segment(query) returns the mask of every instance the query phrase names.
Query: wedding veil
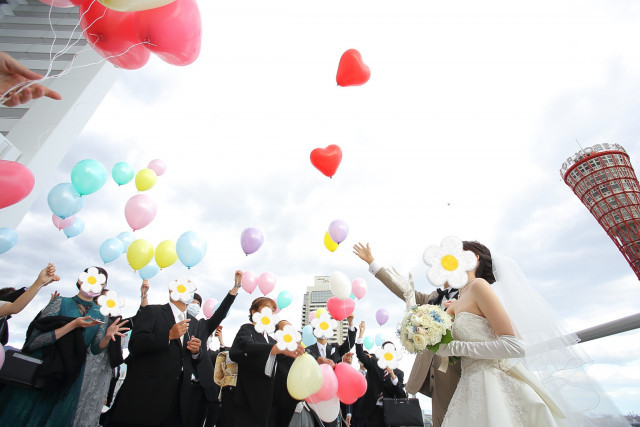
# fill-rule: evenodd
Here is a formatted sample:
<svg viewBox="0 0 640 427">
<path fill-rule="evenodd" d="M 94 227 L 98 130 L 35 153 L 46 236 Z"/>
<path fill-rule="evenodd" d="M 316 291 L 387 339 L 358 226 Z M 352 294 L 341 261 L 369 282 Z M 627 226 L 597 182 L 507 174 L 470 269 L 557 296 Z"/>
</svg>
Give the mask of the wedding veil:
<svg viewBox="0 0 640 427">
<path fill-rule="evenodd" d="M 515 261 L 505 256 L 492 254 L 493 269 L 496 280 L 492 287 L 502 302 L 509 316 L 516 335 L 526 344 L 527 353 L 522 363 L 539 378 L 560 405 L 567 416 L 566 425 L 582 426 L 586 425 L 629 426 L 629 422 L 624 419 L 600 386 L 584 369 L 591 361 L 587 354 L 579 348 L 579 338 L 573 333 L 568 332 L 554 310 L 533 287 Z"/>
</svg>

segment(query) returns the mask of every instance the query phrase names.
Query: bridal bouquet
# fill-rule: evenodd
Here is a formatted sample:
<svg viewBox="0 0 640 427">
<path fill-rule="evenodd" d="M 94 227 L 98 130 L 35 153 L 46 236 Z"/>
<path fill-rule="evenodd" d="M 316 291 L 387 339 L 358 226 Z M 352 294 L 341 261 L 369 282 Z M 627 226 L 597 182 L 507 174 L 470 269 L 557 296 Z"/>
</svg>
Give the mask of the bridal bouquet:
<svg viewBox="0 0 640 427">
<path fill-rule="evenodd" d="M 397 333 L 405 349 L 410 353 L 419 353 L 426 349 L 435 353 L 441 343 L 448 343 L 454 340 L 451 334 L 451 316 L 446 313 L 440 306 L 432 305 L 420 305 L 409 308 L 399 326 Z"/>
</svg>

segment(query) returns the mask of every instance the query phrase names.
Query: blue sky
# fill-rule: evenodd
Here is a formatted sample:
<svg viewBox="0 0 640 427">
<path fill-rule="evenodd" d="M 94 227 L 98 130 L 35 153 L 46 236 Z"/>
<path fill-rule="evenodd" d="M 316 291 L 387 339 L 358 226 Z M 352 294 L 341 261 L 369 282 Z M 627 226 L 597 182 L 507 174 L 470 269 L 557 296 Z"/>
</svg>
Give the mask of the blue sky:
<svg viewBox="0 0 640 427">
<path fill-rule="evenodd" d="M 302 296 L 316 275 L 327 275 L 336 270 L 367 280 L 370 293 L 355 305 L 357 320 L 365 320 L 372 331 L 392 335 L 392 328 L 402 317 L 404 305 L 368 274 L 365 264 L 350 252 L 355 241 L 371 242 L 376 258 L 414 276 L 418 290 L 431 291 L 422 259 L 423 249 L 449 235 L 483 242 L 493 250 L 515 258 L 538 290 L 562 316 L 570 330 L 578 330 L 637 313 L 640 294 L 637 278 L 599 225 L 558 176 L 561 163 L 581 146 L 611 141 L 625 147 L 635 165 L 639 165 L 640 54 L 638 50 L 640 7 L 634 2 L 538 2 L 526 5 L 492 1 L 446 4 L 412 1 L 391 5 L 381 1 L 325 2 L 320 6 L 283 2 L 248 1 L 231 5 L 199 2 L 204 25 L 201 57 L 189 67 L 173 67 L 155 58 L 139 71 L 124 71 L 48 184 L 68 181 L 72 165 L 85 158 L 99 159 L 109 171 L 116 162 L 127 161 L 139 171 L 155 158 L 163 159 L 169 168 L 148 193 L 159 204 L 156 220 L 135 234 L 155 245 L 192 229 L 206 236 L 209 249 L 202 263 L 189 271 L 174 264 L 152 280 L 151 303 L 166 303 L 168 282 L 187 273 L 205 297 L 221 298 L 231 285 L 234 270 L 271 271 L 279 278 L 274 295 L 286 288 L 294 293 L 294 302 L 282 315 L 298 322 Z M 43 193 L 18 228 L 19 245 L 0 257 L 4 285 L 26 285 L 49 260 L 56 264 L 63 280 L 54 287 L 64 295 L 71 295 L 78 272 L 90 265 L 102 265 L 98 251 L 101 242 L 128 229 L 123 212 L 125 202 L 137 192 L 132 183 L 120 188 L 110 179 L 102 190 L 88 197 L 81 214 L 87 229 L 69 241 L 53 227 Z M 637 331 L 581 345 L 595 361 L 589 369 L 624 413 L 639 412 L 640 348 Z M 340 88 L 334 83 L 339 56 L 349 48 L 357 48 L 372 71 L 371 80 L 362 87 Z M 110 287 L 126 298 L 125 315 L 137 309 L 139 280 L 123 257 L 108 265 Z M 344 158 L 333 180 L 325 177 L 309 164 L 310 151 L 338 143 Z M 11 343 L 20 344 L 29 320 L 45 304 L 49 294 L 43 290 L 31 306 L 11 320 Z M 348 222 L 351 234 L 334 254 L 323 248 L 322 237 L 334 218 Z M 253 295 L 241 294 L 224 324 L 227 343 L 244 320 Z M 240 233 L 251 226 L 264 230 L 265 243 L 259 251 L 247 257 L 240 248 Z M 393 314 L 385 328 L 375 327 L 374 312 L 384 305 Z M 408 375 L 412 359 L 406 355 L 402 366 Z"/>
</svg>

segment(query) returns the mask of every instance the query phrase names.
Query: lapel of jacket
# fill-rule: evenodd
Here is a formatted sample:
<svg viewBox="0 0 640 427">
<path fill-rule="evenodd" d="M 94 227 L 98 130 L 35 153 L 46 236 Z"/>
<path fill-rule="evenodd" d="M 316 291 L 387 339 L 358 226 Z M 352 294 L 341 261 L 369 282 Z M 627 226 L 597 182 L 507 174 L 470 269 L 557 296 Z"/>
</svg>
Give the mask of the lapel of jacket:
<svg viewBox="0 0 640 427">
<path fill-rule="evenodd" d="M 176 324 L 172 309 L 169 302 L 163 306 L 162 307 L 162 312 L 164 320 L 169 327 L 170 328 L 171 328 Z M 175 343 L 178 347 L 182 349 L 182 346 L 179 339 L 177 340 L 172 340 L 172 346 Z"/>
</svg>

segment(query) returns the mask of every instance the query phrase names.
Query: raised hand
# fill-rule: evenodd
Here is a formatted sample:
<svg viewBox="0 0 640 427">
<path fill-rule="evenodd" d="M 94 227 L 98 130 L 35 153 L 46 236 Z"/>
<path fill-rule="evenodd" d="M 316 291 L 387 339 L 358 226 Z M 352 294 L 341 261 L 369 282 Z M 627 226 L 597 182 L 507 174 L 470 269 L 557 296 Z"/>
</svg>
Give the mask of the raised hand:
<svg viewBox="0 0 640 427">
<path fill-rule="evenodd" d="M 408 279 L 403 276 L 393 267 L 388 271 L 393 280 L 398 287 L 402 290 L 405 300 L 407 308 L 409 308 L 416 305 L 414 283 L 411 272 L 408 276 Z"/>
<path fill-rule="evenodd" d="M 148 293 L 149 289 L 149 281 L 146 279 L 145 278 L 142 282 L 140 290 L 141 294 L 141 299 L 147 298 Z"/>
<path fill-rule="evenodd" d="M 60 294 L 56 289 L 51 295 L 50 302 L 54 300 L 56 298 L 60 296 Z"/>
<path fill-rule="evenodd" d="M 364 321 L 361 321 L 359 327 L 359 336 L 362 337 L 364 336 L 365 328 L 366 330 L 366 325 Z"/>
<path fill-rule="evenodd" d="M 369 264 L 371 264 L 374 260 L 371 249 L 368 242 L 365 247 L 365 245 L 359 242 L 353 246 L 354 251 L 353 249 L 354 254 L 355 254 Z"/>
<path fill-rule="evenodd" d="M 55 274 L 56 269 L 53 264 L 49 263 L 48 266 L 43 269 L 39 274 L 37 280 L 42 286 L 46 286 L 54 281 L 59 281 L 60 277 Z"/>
<path fill-rule="evenodd" d="M 127 327 L 121 327 L 127 320 L 125 319 L 117 318 L 107 329 L 105 333 L 105 337 L 107 337 L 114 342 L 116 336 L 124 337 L 123 332 L 129 331 L 131 329 Z"/>
<path fill-rule="evenodd" d="M 169 340 L 179 339 L 181 337 L 187 332 L 189 325 L 190 319 L 185 319 L 173 325 L 169 332 Z"/>
</svg>

